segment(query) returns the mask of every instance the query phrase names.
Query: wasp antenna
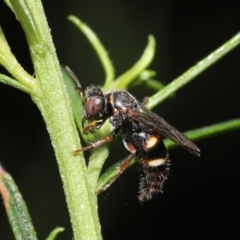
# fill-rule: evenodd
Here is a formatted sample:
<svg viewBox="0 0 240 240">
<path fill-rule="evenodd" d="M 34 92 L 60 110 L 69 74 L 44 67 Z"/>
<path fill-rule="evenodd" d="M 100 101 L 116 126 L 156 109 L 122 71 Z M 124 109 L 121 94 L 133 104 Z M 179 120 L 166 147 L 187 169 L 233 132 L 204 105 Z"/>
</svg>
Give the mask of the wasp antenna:
<svg viewBox="0 0 240 240">
<path fill-rule="evenodd" d="M 65 66 L 65 69 L 69 75 L 70 75 L 77 85 L 78 87 L 82 89 L 82 87 L 79 80 L 72 70 L 67 66 Z"/>
<path fill-rule="evenodd" d="M 80 91 L 82 95 L 82 99 L 85 99 L 85 91 L 82 87 L 79 80 L 72 70 L 67 66 L 65 66 L 65 69 L 67 72 L 75 82 L 77 85 L 76 91 L 77 90 L 79 93 Z"/>
</svg>

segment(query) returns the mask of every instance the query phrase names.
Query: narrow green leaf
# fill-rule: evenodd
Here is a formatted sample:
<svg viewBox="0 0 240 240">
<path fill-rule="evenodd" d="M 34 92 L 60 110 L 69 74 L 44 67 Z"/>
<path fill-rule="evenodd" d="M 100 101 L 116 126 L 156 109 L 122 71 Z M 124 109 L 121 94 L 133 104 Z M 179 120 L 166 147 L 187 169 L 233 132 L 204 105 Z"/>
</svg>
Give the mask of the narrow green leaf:
<svg viewBox="0 0 240 240">
<path fill-rule="evenodd" d="M 156 80 L 152 79 L 147 79 L 149 80 L 142 80 L 134 81 L 133 84 L 129 87 L 135 87 L 141 85 L 142 87 L 142 85 L 146 87 L 155 91 L 158 91 L 164 88 L 165 86 L 164 84 Z"/>
<path fill-rule="evenodd" d="M 27 73 L 21 66 L 18 62 L 14 55 L 12 53 L 7 41 L 1 28 L 0 26 L 0 64 L 5 67 L 8 72 L 17 80 L 23 85 L 23 89 L 29 88 L 32 92 L 33 91 L 35 90 L 36 84 L 34 78 Z M 10 78 L 5 78 L 6 82 L 11 83 L 15 86 L 20 86 L 20 84 L 14 84 L 14 81 L 11 81 Z"/>
<path fill-rule="evenodd" d="M 145 81 L 145 85 L 150 89 L 157 91 L 158 91 L 164 88 L 165 86 L 164 84 L 158 81 L 153 79 L 148 79 L 150 80 Z"/>
<path fill-rule="evenodd" d="M 103 68 L 105 72 L 106 77 L 105 81 L 105 85 L 108 86 L 111 84 L 114 79 L 114 68 L 106 50 L 100 40 L 94 32 L 85 24 L 79 19 L 76 16 L 70 15 L 68 18 L 78 29 L 82 31 L 82 33 L 86 36 L 88 40 L 91 44 L 93 48 L 97 54 L 99 59 L 102 64 Z"/>
<path fill-rule="evenodd" d="M 27 93 L 31 93 L 30 92 L 29 88 L 26 87 L 20 83 L 16 80 L 5 75 L 1 74 L 0 75 L 0 82 L 1 82 L 8 85 L 18 89 Z"/>
<path fill-rule="evenodd" d="M 70 102 L 72 110 L 74 115 L 75 121 L 77 125 L 79 131 L 82 132 L 82 121 L 81 123 L 82 115 L 82 104 L 81 97 L 79 93 L 75 91 L 76 85 L 72 78 L 69 75 L 65 70 L 63 67 L 61 68 L 64 79 L 64 82 L 66 86 L 68 94 L 70 98 L 71 102 Z"/>
<path fill-rule="evenodd" d="M 60 227 L 58 227 L 54 229 L 49 235 L 46 239 L 47 240 L 54 240 L 57 236 L 58 234 L 64 231 L 64 228 Z"/>
<path fill-rule="evenodd" d="M 141 57 L 135 65 L 123 74 L 116 79 L 111 85 L 111 89 L 127 89 L 130 84 L 147 68 L 153 59 L 153 58 L 155 54 L 155 45 L 156 45 L 154 37 L 151 34 L 148 38 L 148 43 Z M 107 90 L 108 89 L 104 86 L 105 89 Z"/>
<path fill-rule="evenodd" d="M 1 194 L 8 217 L 10 223 L 16 239 L 19 240 L 29 239 L 33 240 L 37 240 L 36 232 L 35 231 L 25 203 L 19 191 L 12 178 L 8 173 L 4 171 L 2 167 L 0 165 L 0 194 Z"/>
<path fill-rule="evenodd" d="M 155 91 L 159 91 L 163 89 L 166 86 L 163 83 L 158 80 L 155 80 L 154 77 L 156 76 L 156 72 L 152 70 L 148 70 L 148 69 L 141 72 L 141 73 L 136 80 L 135 80 L 129 85 L 129 89 L 130 88 L 138 86 L 146 86 L 146 87 Z M 173 94 L 171 97 L 174 96 Z"/>
</svg>

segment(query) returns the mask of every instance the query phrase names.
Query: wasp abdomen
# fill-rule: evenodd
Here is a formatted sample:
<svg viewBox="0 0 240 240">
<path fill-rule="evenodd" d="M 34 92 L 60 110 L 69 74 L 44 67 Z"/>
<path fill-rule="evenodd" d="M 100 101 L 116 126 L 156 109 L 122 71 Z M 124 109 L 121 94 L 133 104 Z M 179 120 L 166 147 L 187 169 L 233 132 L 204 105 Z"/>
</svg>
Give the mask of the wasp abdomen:
<svg viewBox="0 0 240 240">
<path fill-rule="evenodd" d="M 139 196 L 138 196 L 140 203 L 153 198 L 157 194 L 162 191 L 163 186 L 166 179 L 169 174 L 170 170 L 170 160 L 167 151 L 161 138 L 157 135 L 151 135 L 147 134 L 143 135 L 142 133 L 137 136 L 138 143 L 143 145 L 137 149 L 137 156 L 140 167 L 141 172 L 139 190 Z"/>
<path fill-rule="evenodd" d="M 145 201 L 151 199 L 157 194 L 162 191 L 163 186 L 166 179 L 169 174 L 170 170 L 170 160 L 167 155 L 165 159 L 160 165 L 156 166 L 149 166 L 148 161 L 141 161 L 141 165 L 140 166 L 142 173 L 140 177 L 139 194 L 138 198 L 140 202 L 144 202 Z"/>
</svg>

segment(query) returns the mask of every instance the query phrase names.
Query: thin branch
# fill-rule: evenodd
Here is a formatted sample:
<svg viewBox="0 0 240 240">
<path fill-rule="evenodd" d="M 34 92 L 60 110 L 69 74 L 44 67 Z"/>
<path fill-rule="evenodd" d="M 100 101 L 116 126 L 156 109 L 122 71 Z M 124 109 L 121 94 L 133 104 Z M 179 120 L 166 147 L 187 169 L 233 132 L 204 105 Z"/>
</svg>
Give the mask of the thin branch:
<svg viewBox="0 0 240 240">
<path fill-rule="evenodd" d="M 3 74 L 0 74 L 0 82 L 1 82 L 8 85 L 18 89 L 24 92 L 29 93 L 31 92 L 31 90 L 22 84 L 20 83 L 16 80 Z"/>
<path fill-rule="evenodd" d="M 163 89 L 158 92 L 151 97 L 149 99 L 147 106 L 150 110 L 156 106 L 167 98 L 181 88 L 192 80 L 197 76 L 204 71 L 213 64 L 215 63 L 232 50 L 237 46 L 240 44 L 240 33 L 237 33 L 237 34 L 224 44 L 209 55 L 188 70 L 179 77 L 173 81 Z"/>
</svg>

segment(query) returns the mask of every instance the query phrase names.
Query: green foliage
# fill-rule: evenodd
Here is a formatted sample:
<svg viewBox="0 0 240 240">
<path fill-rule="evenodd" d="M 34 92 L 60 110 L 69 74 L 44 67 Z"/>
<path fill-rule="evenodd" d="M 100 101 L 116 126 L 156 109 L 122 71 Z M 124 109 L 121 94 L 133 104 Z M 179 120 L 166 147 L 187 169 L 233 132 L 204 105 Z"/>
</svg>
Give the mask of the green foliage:
<svg viewBox="0 0 240 240">
<path fill-rule="evenodd" d="M 0 165 L 0 193 L 1 193 L 8 217 L 10 223 L 15 237 L 17 240 L 28 239 L 37 240 L 36 232 L 35 231 L 25 203 L 14 181 L 10 175 L 4 171 L 2 167 Z"/>
<path fill-rule="evenodd" d="M 22 26 L 26 36 L 36 77 L 33 77 L 22 68 L 13 54 L 1 29 L 0 30 L 0 63 L 13 77 L 0 74 L 0 81 L 28 93 L 39 109 L 45 121 L 53 146 L 58 164 L 73 228 L 74 240 L 87 239 L 102 239 L 100 224 L 98 219 L 96 190 L 105 185 L 114 176 L 119 162 L 99 178 L 103 164 L 109 153 L 108 146 L 105 145 L 93 150 L 88 167 L 82 154 L 75 156 L 71 153 L 73 149 L 81 149 L 79 142 L 79 137 L 73 117 L 79 121 L 79 100 L 73 90 L 71 82 L 67 92 L 60 67 L 42 6 L 40 1 L 22 0 L 5 0 Z M 130 69 L 114 80 L 114 68 L 109 58 L 106 50 L 92 30 L 74 16 L 68 17 L 85 35 L 97 53 L 106 75 L 104 86 L 104 90 L 115 88 L 127 89 L 132 86 L 143 82 L 159 91 L 150 98 L 147 107 L 152 108 L 170 96 L 234 48 L 240 43 L 240 37 L 239 33 L 167 86 L 163 88 L 162 84 L 151 78 L 155 77 L 155 73 L 147 69 L 153 59 L 155 51 L 155 40 L 153 36 L 149 36 L 147 45 L 141 57 Z M 13 197 L 17 196 L 15 203 L 9 209 L 10 199 L 4 198 L 6 210 L 13 209 L 14 213 L 9 215 L 10 222 L 14 224 L 13 229 L 14 233 L 17 225 L 20 233 L 24 229 L 23 234 L 32 234 L 32 239 L 36 239 L 32 224 L 25 205 L 16 187 L 9 176 L 2 170 L 0 181 L 0 191 L 3 197 L 6 191 Z M 188 138 L 196 140 L 222 133 L 226 131 L 240 128 L 240 120 L 238 119 L 187 132 Z M 109 134 L 111 127 L 106 123 L 97 133 L 98 137 Z M 62 229 L 55 229 L 47 239 L 54 239 Z M 20 213 L 14 208 L 18 203 L 22 204 Z M 81 133 L 81 122 L 76 123 Z M 25 220 L 31 228 L 25 228 Z M 23 218 L 18 218 L 21 214 L 26 216 Z M 167 142 L 167 146 L 174 146 Z M 22 239 L 28 239 L 25 235 Z M 72 100 L 70 104 L 69 95 Z M 13 195 L 10 194 L 14 188 Z"/>
</svg>

